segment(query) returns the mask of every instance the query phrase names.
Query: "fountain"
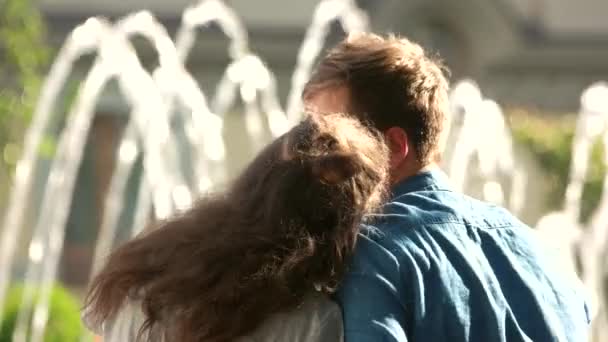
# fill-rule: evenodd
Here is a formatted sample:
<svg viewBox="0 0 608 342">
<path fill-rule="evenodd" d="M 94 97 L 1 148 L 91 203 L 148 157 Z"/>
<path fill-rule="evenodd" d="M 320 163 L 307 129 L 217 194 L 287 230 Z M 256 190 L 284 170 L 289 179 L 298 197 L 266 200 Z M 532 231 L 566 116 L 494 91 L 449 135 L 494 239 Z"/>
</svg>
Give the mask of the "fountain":
<svg viewBox="0 0 608 342">
<path fill-rule="evenodd" d="M 17 165 L 13 187 L 4 219 L 2 234 L 0 238 L 0 270 L 11 270 L 18 234 L 22 225 L 28 196 L 32 189 L 33 171 L 36 165 L 37 148 L 41 143 L 43 135 L 48 129 L 53 106 L 71 70 L 72 66 L 78 58 L 97 48 L 102 36 L 100 26 L 97 22 L 92 20 L 76 28 L 68 37 L 60 50 L 43 87 L 35 111 L 31 125 L 25 136 L 23 155 Z M 4 298 L 11 279 L 11 271 L 0 277 L 0 307 L 4 302 Z M 2 313 L 0 310 L 0 322 Z"/>
<path fill-rule="evenodd" d="M 566 190 L 565 209 L 577 218 L 580 210 L 580 203 L 584 182 L 586 177 L 588 160 L 591 147 L 593 141 L 603 135 L 604 142 L 608 144 L 608 83 L 603 82 L 599 82 L 592 85 L 585 90 L 581 97 L 581 108 L 577 124 L 573 145 L 573 157 L 571 161 L 571 168 L 570 181 Z"/>
<path fill-rule="evenodd" d="M 230 40 L 229 51 L 232 61 L 226 69 L 224 75 L 218 84 L 212 107 L 216 114 L 222 117 L 232 108 L 236 100 L 237 88 L 241 99 L 245 105 L 245 119 L 247 132 L 254 145 L 254 149 L 258 149 L 263 146 L 266 139 L 263 124 L 262 113 L 266 113 L 269 128 L 272 136 L 276 137 L 288 130 L 288 123 L 277 95 L 275 76 L 272 72 L 258 56 L 249 51 L 247 33 L 240 19 L 233 10 L 220 1 L 214 0 L 204 0 L 188 9 L 183 14 L 182 25 L 177 34 L 176 43 L 177 52 L 183 62 L 187 57 L 193 45 L 197 28 L 206 25 L 211 22 L 217 22 L 222 30 Z"/>
<path fill-rule="evenodd" d="M 312 70 L 313 64 L 320 53 L 329 30 L 329 26 L 334 20 L 338 20 L 346 33 L 367 31 L 369 27 L 368 19 L 365 13 L 357 7 L 354 0 L 322 0 L 314 11 L 312 23 L 307 30 L 303 41 L 300 47 L 298 54 L 296 67 L 293 74 L 291 88 L 288 98 L 287 109 L 288 118 L 293 122 L 297 121 L 301 112 L 301 94 Z"/>
<path fill-rule="evenodd" d="M 131 110 L 119 145 L 116 162 L 105 200 L 103 215 L 95 248 L 91 276 L 99 270 L 105 257 L 114 246 L 128 181 L 139 155 L 143 161 L 143 175 L 138 184 L 133 220 L 127 231 L 129 238 L 137 235 L 150 218 L 161 219 L 190 206 L 194 198 L 225 180 L 227 155 L 222 132 L 226 116 L 239 99 L 244 105 L 245 132 L 254 151 L 261 148 L 268 139 L 282 135 L 301 115 L 300 95 L 326 39 L 331 22 L 338 20 L 346 32 L 363 31 L 369 27 L 368 16 L 351 0 L 320 0 L 299 51 L 285 111 L 278 97 L 276 77 L 260 56 L 250 50 L 246 28 L 234 10 L 219 0 L 203 0 L 185 9 L 174 43 L 164 27 L 147 11 L 133 13 L 112 24 L 102 18 L 92 18 L 74 29 L 59 52 L 44 85 L 31 126 L 26 135 L 23 155 L 17 166 L 16 175 L 0 237 L 0 308 L 5 301 L 15 263 L 15 254 L 37 166 L 37 150 L 45 134 L 50 130 L 52 110 L 75 62 L 85 54 L 96 53 L 96 59 L 80 89 L 66 126 L 63 130 L 44 192 L 41 211 L 36 220 L 28 251 L 29 255 L 24 282 L 38 286 L 40 294 L 34 297 L 33 287 L 25 290 L 22 301 L 24 309 L 19 314 L 13 341 L 42 341 L 48 318 L 50 289 L 56 279 L 74 187 L 94 115 L 94 110 L 103 89 L 111 79 L 115 79 Z M 475 158 L 482 181 L 482 195 L 486 200 L 507 206 L 516 213 L 524 206 L 525 173 L 515 156 L 512 137 L 500 106 L 493 100 L 485 98 L 474 80 L 462 80 L 454 85 L 449 99 L 453 116 L 446 152 L 448 159 L 446 168 L 456 189 L 464 190 Z M 597 303 L 605 301 L 600 287 L 604 270 L 602 260 L 608 232 L 608 176 L 604 184 L 604 195 L 588 227 L 583 229 L 577 219 L 591 141 L 601 136 L 608 147 L 608 83 L 596 83 L 584 92 L 573 147 L 572 171 L 563 211 L 549 214 L 538 222 L 538 232 L 561 252 L 559 262 L 574 273 L 576 267 L 574 255 L 579 250 L 582 263 L 582 277 Z M 217 23 L 228 39 L 230 61 L 210 101 L 184 66 L 196 39 L 196 30 L 212 22 Z M 128 341 L 136 334 L 138 314 L 135 307 L 128 307 L 101 333 L 107 341 Z M 159 65 L 150 75 L 142 66 L 129 40 L 134 35 L 142 36 L 152 43 L 159 57 Z M 183 128 L 187 147 L 184 152 L 179 150 L 177 128 Z M 600 306 L 594 315 L 606 317 L 606 309 Z M 510 188 L 505 192 L 504 178 L 509 178 Z"/>
<path fill-rule="evenodd" d="M 556 267 L 565 269 L 573 278 L 577 273 L 585 285 L 591 304 L 591 315 L 597 323 L 593 325 L 592 333 L 594 340 L 599 341 L 608 334 L 605 324 L 607 316 L 604 278 L 607 270 L 605 261 L 608 232 L 608 176 L 604 178 L 602 197 L 588 224 L 584 224 L 579 220 L 583 186 L 586 180 L 589 157 L 592 143 L 601 136 L 604 144 L 604 161 L 608 166 L 608 84 L 604 82 L 597 82 L 588 87 L 581 95 L 581 104 L 575 134 L 572 145 L 572 155 L 569 179 L 563 209 L 546 215 L 539 220 L 536 227 L 541 239 L 557 250 Z"/>
<path fill-rule="evenodd" d="M 48 318 L 50 289 L 56 278 L 75 181 L 99 96 L 109 80 L 116 79 L 124 96 L 131 107 L 131 113 L 120 144 L 117 161 L 105 202 L 105 209 L 95 250 L 92 274 L 99 269 L 101 261 L 112 247 L 120 214 L 122 210 L 127 179 L 139 154 L 143 156 L 144 176 L 139 185 L 136 209 L 129 235 L 133 236 L 145 225 L 152 207 L 154 218 L 160 219 L 189 206 L 194 196 L 207 190 L 215 182 L 221 182 L 223 174 L 224 146 L 221 134 L 223 116 L 233 106 L 237 92 L 244 103 L 247 132 L 255 148 L 260 148 L 265 139 L 264 124 L 268 125 L 270 136 L 278 136 L 286 131 L 290 124 L 277 98 L 275 77 L 262 60 L 248 49 L 246 30 L 235 12 L 219 0 L 205 0 L 185 10 L 175 46 L 163 26 L 148 12 L 139 12 L 125 17 L 113 25 L 102 18 L 91 18 L 72 32 L 61 49 L 44 85 L 32 125 L 26 136 L 23 158 L 18 164 L 15 183 L 3 225 L 1 240 L 0 264 L 5 271 L 0 280 L 0 307 L 3 306 L 7 288 L 10 284 L 15 252 L 36 165 L 36 151 L 49 127 L 52 109 L 74 63 L 84 54 L 97 51 L 97 58 L 80 88 L 68 122 L 62 133 L 43 198 L 41 214 L 37 219 L 29 246 L 29 259 L 24 282 L 40 286 L 40 294 L 34 298 L 33 287 L 26 287 L 22 300 L 23 308 L 33 308 L 33 320 L 29 321 L 32 312 L 25 310 L 20 311 L 13 341 L 41 341 Z M 232 60 L 218 86 L 211 111 L 207 105 L 206 97 L 183 65 L 194 42 L 196 28 L 212 21 L 217 22 L 230 40 L 230 55 Z M 306 42 L 307 46 L 321 46 L 325 35 L 313 34 L 325 30 L 331 21 L 338 18 L 349 31 L 366 26 L 359 23 L 364 16 L 351 0 L 334 0 L 321 2 Z M 160 65 L 151 75 L 144 70 L 128 40 L 132 35 L 140 35 L 151 41 L 159 55 Z M 176 114 L 180 115 L 190 148 L 189 159 L 194 160 L 193 180 L 188 179 L 186 170 L 180 168 L 176 149 L 177 145 L 171 123 Z M 104 333 L 109 340 L 124 341 L 131 332 L 132 321 L 128 319 Z M 302 70 L 309 70 L 313 59 L 300 58 L 297 69 L 301 79 Z M 319 14 L 333 8 L 333 14 L 328 17 Z M 185 112 L 175 109 L 178 104 L 189 109 Z"/>
<path fill-rule="evenodd" d="M 478 161 L 478 166 L 482 179 L 482 195 L 485 200 L 501 205 L 507 205 L 514 213 L 518 213 L 523 205 L 525 185 L 525 173 L 515 160 L 512 137 L 508 128 L 505 123 L 504 115 L 499 105 L 493 100 L 483 98 L 481 91 L 475 82 L 468 79 L 464 79 L 454 85 L 450 95 L 450 106 L 453 113 L 446 152 L 449 157 L 447 168 L 451 180 L 456 190 L 464 191 L 467 183 L 467 174 L 471 172 L 470 165 L 475 157 Z M 511 187 L 509 193 L 509 202 L 505 203 L 505 193 L 500 181 L 504 177 L 510 178 Z"/>
<path fill-rule="evenodd" d="M 580 210 L 580 200 L 582 196 L 582 186 L 585 180 L 590 151 L 593 141 L 601 137 L 604 147 L 604 163 L 608 166 L 608 82 L 597 82 L 588 87 L 581 96 L 581 107 L 573 144 L 573 155 L 571 166 L 570 182 L 566 190 L 566 196 L 565 211 L 577 218 Z M 604 279 L 606 272 L 605 253 L 608 241 L 608 176 L 604 176 L 602 197 L 583 233 L 579 238 L 578 251 L 582 266 L 582 279 L 591 295 L 594 305 L 594 313 L 599 322 L 606 322 L 608 318 Z M 608 330 L 604 324 L 595 324 L 593 334 L 598 337 L 608 335 Z"/>
<path fill-rule="evenodd" d="M 68 123 L 61 136 L 57 153 L 52 165 L 47 188 L 43 200 L 41 214 L 35 227 L 30 246 L 30 259 L 25 278 L 26 284 L 40 284 L 40 293 L 35 304 L 29 340 L 34 342 L 41 341 L 48 316 L 48 299 L 52 284 L 55 280 L 65 232 L 65 225 L 78 169 L 92 120 L 93 110 L 102 89 L 109 79 L 115 77 L 119 82 L 127 100 L 134 109 L 133 119 L 139 132 L 145 132 L 143 144 L 147 153 L 146 166 L 156 208 L 163 208 L 168 216 L 173 205 L 168 195 L 176 184 L 175 176 L 177 170 L 162 159 L 169 133 L 169 128 L 165 119 L 165 108 L 154 82 L 141 66 L 135 53 L 125 40 L 125 36 L 101 19 L 92 19 L 100 29 L 101 35 L 98 57 L 81 88 Z M 13 341 L 25 341 L 29 316 L 28 310 L 22 310 L 17 321 L 17 326 L 13 337 Z M 28 309 L 33 301 L 33 287 L 28 287 L 23 295 L 23 307 Z"/>
<path fill-rule="evenodd" d="M 173 43 L 163 26 L 146 10 L 126 17 L 116 23 L 116 28 L 127 37 L 134 34 L 144 35 L 154 43 L 160 57 L 160 65 L 153 73 L 153 78 L 165 101 L 169 115 L 176 114 L 171 109 L 174 98 L 190 110 L 191 115 L 183 116 L 185 126 L 189 128 L 187 136 L 191 145 L 204 153 L 192 156 L 198 159 L 196 162 L 195 179 L 199 180 L 197 184 L 189 183 L 188 187 L 182 186 L 175 189 L 173 197 L 178 210 L 186 208 L 191 204 L 192 197 L 187 188 L 196 188 L 200 191 L 205 191 L 211 182 L 209 175 L 209 161 L 223 161 L 225 152 L 221 134 L 222 120 L 209 110 L 206 99 L 193 78 L 186 72 L 178 58 Z M 96 273 L 104 256 L 108 253 L 115 237 L 118 220 L 123 204 L 127 178 L 135 165 L 137 150 L 135 143 L 139 134 L 131 121 L 126 129 L 120 145 L 118 162 L 115 168 L 106 200 L 104 213 L 93 260 L 92 274 Z M 145 215 L 149 206 L 146 200 L 136 211 Z M 137 225 L 133 226 L 130 236 L 134 236 L 142 224 L 136 219 Z M 141 197 L 145 196 L 145 183 L 142 184 Z M 156 217 L 162 217 L 165 213 L 157 213 Z"/>
</svg>

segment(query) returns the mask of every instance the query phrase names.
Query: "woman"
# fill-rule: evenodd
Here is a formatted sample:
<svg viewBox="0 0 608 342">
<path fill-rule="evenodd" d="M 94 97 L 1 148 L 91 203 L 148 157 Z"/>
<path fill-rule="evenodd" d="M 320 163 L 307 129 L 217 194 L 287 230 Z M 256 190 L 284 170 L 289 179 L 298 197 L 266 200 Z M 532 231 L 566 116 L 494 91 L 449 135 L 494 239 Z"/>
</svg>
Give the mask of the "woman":
<svg viewBox="0 0 608 342">
<path fill-rule="evenodd" d="M 388 151 L 379 133 L 344 115 L 325 115 L 312 115 L 263 150 L 226 192 L 206 197 L 185 213 L 161 223 L 158 228 L 125 244 L 111 254 L 105 266 L 92 282 L 86 301 L 86 319 L 94 329 L 112 321 L 123 307 L 134 303 L 141 308 L 144 319 L 137 339 L 148 341 L 159 340 L 192 342 L 247 341 L 341 341 L 342 332 L 340 310 L 328 298 L 339 283 L 349 257 L 353 251 L 361 222 L 382 203 L 387 185 Z"/>
</svg>

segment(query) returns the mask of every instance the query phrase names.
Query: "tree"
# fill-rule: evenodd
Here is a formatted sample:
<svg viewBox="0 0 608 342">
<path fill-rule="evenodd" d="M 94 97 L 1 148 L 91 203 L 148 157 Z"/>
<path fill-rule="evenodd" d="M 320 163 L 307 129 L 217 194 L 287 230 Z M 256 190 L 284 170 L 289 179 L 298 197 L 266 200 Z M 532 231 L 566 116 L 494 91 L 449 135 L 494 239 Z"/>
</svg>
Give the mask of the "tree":
<svg viewBox="0 0 608 342">
<path fill-rule="evenodd" d="M 22 138 L 33 112 L 50 55 L 50 49 L 46 41 L 46 28 L 40 12 L 35 4 L 29 0 L 0 0 L 0 194 L 8 194 L 9 176 L 20 154 Z"/>
<path fill-rule="evenodd" d="M 78 299 L 71 294 L 67 289 L 56 283 L 52 289 L 50 300 L 49 319 L 47 326 L 45 330 L 44 341 L 49 342 L 63 342 L 78 341 L 79 337 L 84 333 L 84 329 L 81 323 L 79 311 L 80 305 Z M 20 310 L 22 309 L 21 302 L 24 286 L 15 286 L 9 291 L 2 317 L 4 318 L 0 324 L 0 342 L 10 342 L 15 328 Z M 31 321 L 31 315 L 28 320 Z"/>
</svg>

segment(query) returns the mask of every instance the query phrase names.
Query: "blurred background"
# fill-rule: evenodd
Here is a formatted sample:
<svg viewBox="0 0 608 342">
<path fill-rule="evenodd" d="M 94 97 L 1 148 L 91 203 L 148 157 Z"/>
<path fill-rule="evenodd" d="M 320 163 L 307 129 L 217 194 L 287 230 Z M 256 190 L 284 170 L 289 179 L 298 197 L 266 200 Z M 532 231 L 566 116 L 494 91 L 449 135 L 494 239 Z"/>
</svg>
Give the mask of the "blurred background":
<svg viewBox="0 0 608 342">
<path fill-rule="evenodd" d="M 608 93 L 599 81 L 608 80 L 608 2 L 604 0 L 417 0 L 299 1 L 267 0 L 228 0 L 221 2 L 233 10 L 247 33 L 247 47 L 238 52 L 224 33 L 228 30 L 212 20 L 202 28 L 192 28 L 197 35 L 187 56 L 181 56 L 186 71 L 197 83 L 214 113 L 222 112 L 225 152 L 219 178 L 211 183 L 220 184 L 235 174 L 274 133 L 270 121 L 260 134 L 244 116 L 253 110 L 243 82 L 237 74 L 225 83 L 225 72 L 247 55 L 254 55 L 276 79 L 271 92 L 276 90 L 279 108 L 288 108 L 294 73 L 307 59 L 305 41 L 314 42 L 323 50 L 341 40 L 349 25 L 319 13 L 320 3 L 347 3 L 355 19 L 362 12 L 373 32 L 399 32 L 440 56 L 450 68 L 453 85 L 464 79 L 475 80 L 468 84 L 499 105 L 500 117 L 511 152 L 499 148 L 479 152 L 481 145 L 497 146 L 502 135 L 482 134 L 491 123 L 478 122 L 468 129 L 470 150 L 460 153 L 467 177 L 458 177 L 459 186 L 475 197 L 489 199 L 483 153 L 496 156 L 496 163 L 510 158 L 507 168 L 490 167 L 494 183 L 504 188 L 498 202 L 514 210 L 528 225 L 537 226 L 547 214 L 568 210 L 566 195 L 568 184 L 581 183 L 580 198 L 574 199 L 573 238 L 561 243 L 580 275 L 585 263 L 580 253 L 581 236 L 601 213 L 604 182 L 606 174 L 606 145 L 608 133 Z M 0 304 L 6 303 L 0 326 L 0 341 L 12 341 L 8 326 L 16 323 L 23 289 L 14 290 L 14 284 L 28 283 L 28 267 L 46 257 L 50 236 L 39 234 L 44 246 L 38 254 L 34 242 L 45 205 L 45 194 L 53 180 L 53 165 L 60 155 L 69 160 L 70 154 L 61 152 L 61 141 L 84 84 L 99 55 L 87 51 L 70 60 L 71 71 L 52 97 L 54 102 L 45 127 L 35 141 L 32 169 L 27 172 L 29 187 L 22 198 L 13 196 L 18 163 L 26 148 L 26 134 L 41 104 L 41 93 L 45 80 L 74 29 L 92 16 L 102 16 L 113 22 L 141 9 L 151 12 L 175 42 L 186 20 L 185 9 L 198 4 L 188 0 L 89 0 L 0 0 L 0 212 L 7 216 L 13 200 L 21 200 L 21 221 L 9 235 L 6 217 L 0 232 L 11 252 L 5 252 L 6 269 L 0 269 Z M 50 198 L 66 205 L 67 213 L 62 229 L 56 272 L 49 275 L 53 285 L 49 331 L 56 307 L 63 307 L 68 332 L 56 341 L 68 341 L 79 337 L 78 306 L 91 272 L 101 227 L 107 216 L 109 189 L 120 161 L 126 129 L 140 103 L 131 96 L 118 77 L 105 83 L 93 104 L 89 130 L 82 141 L 82 160 L 76 164 L 73 189 L 58 187 L 73 196 Z M 141 198 L 140 185 L 145 177 L 145 158 L 138 152 L 124 180 L 111 246 L 129 237 Z M 144 70 L 151 75 L 163 61 L 153 42 L 140 36 L 129 40 Z M 188 165 L 188 128 L 178 129 L 174 123 L 176 169 L 196 168 Z M 444 162 L 446 171 L 452 171 L 458 143 L 467 140 L 453 130 Z M 454 125 L 464 126 L 466 114 L 478 110 L 456 100 Z M 600 105 L 582 106 L 581 94 L 593 84 L 601 86 L 593 100 Z M 236 98 L 222 100 L 222 83 L 239 84 Z M 575 163 L 572 154 L 576 135 L 589 154 Z M 606 222 L 595 223 L 602 241 L 600 251 L 590 258 L 603 261 Z M 261 95 L 259 113 L 273 110 L 263 92 L 269 87 L 252 85 Z M 591 124 L 593 129 L 581 130 L 581 117 L 590 112 L 603 119 Z M 519 199 L 508 190 L 515 184 L 514 173 L 522 177 Z M 548 235 L 569 236 L 570 228 L 555 230 Z M 122 60 L 105 56 L 110 69 Z M 196 172 L 183 176 L 187 185 L 197 176 Z M 118 67 L 114 73 L 137 79 Z M 600 331 L 594 337 L 596 341 L 608 341 Z M 147 217 L 158 217 L 158 211 L 148 209 Z M 605 284 L 603 270 L 598 279 L 590 281 Z M 340 11 L 327 5 L 324 12 Z M 315 39 L 312 28 L 321 28 Z M 592 267 L 604 270 L 603 262 Z M 149 207 L 159 206 L 154 199 Z M 578 164 L 578 175 L 572 175 Z M 571 221 L 549 221 L 566 224 Z M 7 281 L 3 290 L 2 277 Z"/>
</svg>

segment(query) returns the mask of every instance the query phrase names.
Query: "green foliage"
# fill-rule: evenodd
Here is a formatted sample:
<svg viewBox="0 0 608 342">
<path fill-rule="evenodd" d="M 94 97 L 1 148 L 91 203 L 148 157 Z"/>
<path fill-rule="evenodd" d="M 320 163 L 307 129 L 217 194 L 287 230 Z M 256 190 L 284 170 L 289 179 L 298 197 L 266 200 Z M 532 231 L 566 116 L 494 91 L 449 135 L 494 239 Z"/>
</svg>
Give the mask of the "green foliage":
<svg viewBox="0 0 608 342">
<path fill-rule="evenodd" d="M 550 210 L 560 210 L 564 203 L 565 190 L 568 183 L 571 157 L 572 141 L 576 124 L 576 115 L 572 114 L 563 115 L 542 113 L 520 110 L 512 110 L 508 114 L 513 136 L 516 143 L 531 152 L 545 172 L 550 186 L 550 193 L 547 199 L 547 204 Z M 603 160 L 603 148 L 601 141 L 597 141 L 593 147 L 590 157 L 587 180 L 584 187 L 581 206 L 581 220 L 586 221 L 596 207 L 602 194 L 603 179 L 606 174 L 606 167 Z"/>
<path fill-rule="evenodd" d="M 0 208 L 4 205 L 9 189 L 10 179 L 16 163 L 21 153 L 23 135 L 32 115 L 48 60 L 50 56 L 50 51 L 45 40 L 45 25 L 35 4 L 30 0 L 0 0 Z"/>
<path fill-rule="evenodd" d="M 20 144 L 23 132 L 32 115 L 42 81 L 42 77 L 50 57 L 50 50 L 46 44 L 45 37 L 46 28 L 39 12 L 35 4 L 27 0 L 5 0 L 0 3 L 0 49 L 2 53 L 0 61 L 0 147 L 2 154 L 6 155 L 4 149 L 11 144 Z M 11 164 L 15 160 L 3 160 Z"/>
<path fill-rule="evenodd" d="M 78 300 L 63 287 L 56 285 L 51 292 L 49 318 L 44 337 L 44 342 L 56 342 L 77 341 L 84 331 L 80 318 Z M 22 295 L 24 288 L 23 286 L 15 286 L 9 291 L 2 316 L 3 320 L 0 325 L 0 342 L 10 342 L 20 309 Z"/>
</svg>

